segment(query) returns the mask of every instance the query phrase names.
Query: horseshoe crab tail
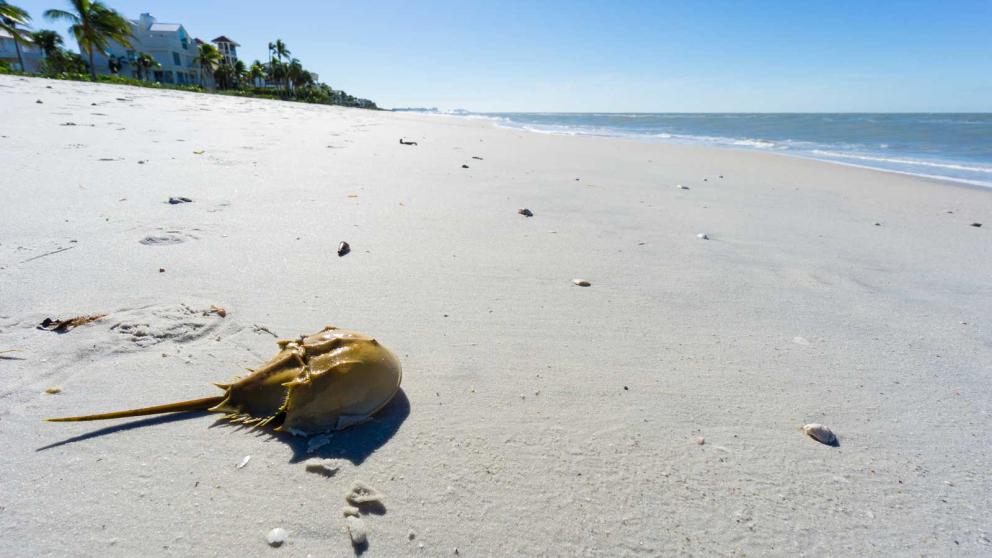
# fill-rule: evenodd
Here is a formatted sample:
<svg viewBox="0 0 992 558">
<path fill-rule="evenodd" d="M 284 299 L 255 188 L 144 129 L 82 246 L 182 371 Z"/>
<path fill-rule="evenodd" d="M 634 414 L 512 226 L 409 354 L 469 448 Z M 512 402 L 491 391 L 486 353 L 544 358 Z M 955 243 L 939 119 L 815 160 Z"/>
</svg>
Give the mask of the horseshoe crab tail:
<svg viewBox="0 0 992 558">
<path fill-rule="evenodd" d="M 205 410 L 218 404 L 223 400 L 224 396 L 209 397 L 142 408 L 113 412 L 81 416 L 45 419 L 49 422 L 67 422 L 88 421 L 123 418 L 168 413 L 185 412 Z"/>
</svg>

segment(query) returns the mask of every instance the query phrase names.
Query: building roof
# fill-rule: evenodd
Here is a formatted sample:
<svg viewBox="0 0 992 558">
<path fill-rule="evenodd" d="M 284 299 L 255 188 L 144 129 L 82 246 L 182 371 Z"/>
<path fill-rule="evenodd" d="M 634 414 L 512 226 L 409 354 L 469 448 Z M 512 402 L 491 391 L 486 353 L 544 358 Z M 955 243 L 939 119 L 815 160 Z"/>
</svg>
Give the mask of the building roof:
<svg viewBox="0 0 992 558">
<path fill-rule="evenodd" d="M 211 42 L 216 43 L 225 42 L 230 43 L 237 47 L 238 47 L 242 46 L 231 39 L 226 37 L 222 35 L 212 40 Z"/>
<path fill-rule="evenodd" d="M 205 44 L 205 42 L 198 38 L 196 38 L 195 37 L 194 42 L 196 45 L 200 45 Z"/>
<path fill-rule="evenodd" d="M 173 23 L 154 23 L 149 27 L 149 31 L 158 32 L 177 32 L 181 26 L 181 24 Z"/>
</svg>

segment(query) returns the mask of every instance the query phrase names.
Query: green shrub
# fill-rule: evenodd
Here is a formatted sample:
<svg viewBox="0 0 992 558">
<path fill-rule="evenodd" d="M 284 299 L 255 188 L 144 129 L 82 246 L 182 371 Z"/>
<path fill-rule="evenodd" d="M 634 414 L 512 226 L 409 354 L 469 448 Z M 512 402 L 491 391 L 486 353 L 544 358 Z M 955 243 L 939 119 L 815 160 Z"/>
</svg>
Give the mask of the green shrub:
<svg viewBox="0 0 992 558">
<path fill-rule="evenodd" d="M 342 91 L 337 91 L 325 84 L 319 84 L 301 87 L 288 91 L 282 88 L 261 88 L 245 86 L 238 89 L 216 90 L 207 90 L 198 85 L 178 85 L 144 81 L 116 74 L 97 74 L 95 82 L 158 89 L 166 89 L 244 97 L 301 102 L 315 104 L 337 105 L 371 109 L 378 109 L 374 102 L 356 98 Z M 93 82 L 85 63 L 77 54 L 61 50 L 61 54 L 54 54 L 42 63 L 43 76 L 51 79 Z M 0 74 L 30 75 L 13 71 L 8 64 L 0 62 Z"/>
</svg>

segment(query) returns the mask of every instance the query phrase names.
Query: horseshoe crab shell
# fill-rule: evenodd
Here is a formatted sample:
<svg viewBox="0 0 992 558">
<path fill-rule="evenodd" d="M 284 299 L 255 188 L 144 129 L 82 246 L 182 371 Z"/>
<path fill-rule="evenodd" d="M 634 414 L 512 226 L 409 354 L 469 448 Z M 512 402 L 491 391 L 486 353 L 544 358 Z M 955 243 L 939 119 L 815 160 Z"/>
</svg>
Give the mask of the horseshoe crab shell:
<svg viewBox="0 0 992 558">
<path fill-rule="evenodd" d="M 48 420 L 54 422 L 88 421 L 176 412 L 205 410 L 224 413 L 232 422 L 261 426 L 271 425 L 278 430 L 300 435 L 310 435 L 342 429 L 364 422 L 388 403 L 399 390 L 402 374 L 400 363 L 392 353 L 373 338 L 361 333 L 328 326 L 321 331 L 292 340 L 277 340 L 280 351 L 270 360 L 247 376 L 228 384 L 216 384 L 225 391 L 224 395 L 125 411 Z"/>
</svg>

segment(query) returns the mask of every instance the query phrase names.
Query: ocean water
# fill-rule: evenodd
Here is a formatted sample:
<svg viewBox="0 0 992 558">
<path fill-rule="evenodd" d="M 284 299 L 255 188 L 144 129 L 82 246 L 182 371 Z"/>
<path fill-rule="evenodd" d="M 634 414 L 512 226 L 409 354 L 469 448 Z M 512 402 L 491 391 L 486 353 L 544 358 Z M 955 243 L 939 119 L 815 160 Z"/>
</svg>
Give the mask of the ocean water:
<svg viewBox="0 0 992 558">
<path fill-rule="evenodd" d="M 884 170 L 938 178 L 992 187 L 992 113 L 968 114 L 822 114 L 743 114 L 721 113 L 712 114 L 618 113 L 468 113 L 461 111 L 462 116 L 493 119 L 501 126 L 554 134 L 616 136 L 648 141 L 698 144 L 783 153 Z"/>
</svg>

